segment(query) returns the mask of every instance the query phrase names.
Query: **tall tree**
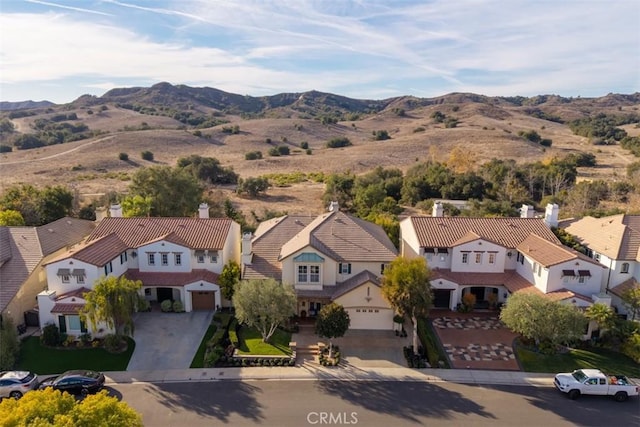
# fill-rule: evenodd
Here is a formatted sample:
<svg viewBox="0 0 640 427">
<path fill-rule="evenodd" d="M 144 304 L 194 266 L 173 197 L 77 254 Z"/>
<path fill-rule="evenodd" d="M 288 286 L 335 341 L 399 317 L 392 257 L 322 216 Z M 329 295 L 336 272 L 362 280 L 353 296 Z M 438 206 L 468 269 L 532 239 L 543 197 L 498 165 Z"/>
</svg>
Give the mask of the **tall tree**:
<svg viewBox="0 0 640 427">
<path fill-rule="evenodd" d="M 297 301 L 293 286 L 271 279 L 240 281 L 236 287 L 233 298 L 236 316 L 239 321 L 257 329 L 261 333 L 263 342 L 268 342 L 278 326 L 282 324 L 295 313 Z"/>
<path fill-rule="evenodd" d="M 403 257 L 398 257 L 384 270 L 382 280 L 382 294 L 399 315 L 411 317 L 413 331 L 412 340 L 414 351 L 418 350 L 417 325 L 417 318 L 428 314 L 432 304 L 433 296 L 430 284 L 430 272 L 423 257 L 410 259 Z"/>
<path fill-rule="evenodd" d="M 99 278 L 94 284 L 93 290 L 84 295 L 86 302 L 81 313 L 82 317 L 89 321 L 93 329 L 96 329 L 98 323 L 105 322 L 109 328 L 114 329 L 116 334 L 120 336 L 129 334 L 133 335 L 134 324 L 132 316 L 136 308 L 139 301 L 139 296 L 138 292 L 143 284 L 139 281 L 135 281 L 127 279 L 123 277 L 108 276 Z"/>
<path fill-rule="evenodd" d="M 5 318 L 0 326 L 0 371 L 13 369 L 19 355 L 19 347 L 20 345 L 16 328 L 13 322 L 9 318 Z"/>
<path fill-rule="evenodd" d="M 582 338 L 587 321 L 583 313 L 576 307 L 551 300 L 541 295 L 524 292 L 517 292 L 510 296 L 501 312 L 500 317 L 507 327 L 527 338 L 532 339 L 538 344 L 545 342 L 549 343 L 554 350 L 558 345 Z"/>
<path fill-rule="evenodd" d="M 347 331 L 350 325 L 350 320 L 349 315 L 342 305 L 333 302 L 333 303 L 323 306 L 321 309 L 316 320 L 315 329 L 317 335 L 329 339 L 329 358 L 333 357 L 333 352 L 332 339 L 342 337 Z"/>
<path fill-rule="evenodd" d="M 203 189 L 199 182 L 191 173 L 184 169 L 161 166 L 140 169 L 133 177 L 130 186 L 131 195 L 138 195 L 144 198 L 148 197 L 152 200 L 151 211 L 151 216 L 169 217 L 173 216 L 180 217 L 193 215 L 202 199 Z"/>
<path fill-rule="evenodd" d="M 122 207 L 124 217 L 146 217 L 150 216 L 151 210 L 153 203 L 153 199 L 149 196 L 144 197 L 140 195 L 135 195 L 131 196 L 128 196 L 122 199 L 120 203 Z"/>
<path fill-rule="evenodd" d="M 640 285 L 634 281 L 634 284 L 631 288 L 624 291 L 621 297 L 622 302 L 630 313 L 631 315 L 631 320 L 635 320 L 636 316 L 640 315 Z"/>
<path fill-rule="evenodd" d="M 103 426 L 108 427 L 115 426 L 142 427 L 143 423 L 140 415 L 131 408 L 127 403 L 119 401 L 116 397 L 109 396 L 106 390 L 79 400 L 70 394 L 49 388 L 29 392 L 19 399 L 5 399 L 0 402 L 0 418 L 5 426 L 25 427 L 30 426 Z"/>
<path fill-rule="evenodd" d="M 230 260 L 223 268 L 218 280 L 219 284 L 221 288 L 221 292 L 223 297 L 228 300 L 232 300 L 234 293 L 234 289 L 240 278 L 240 267 L 236 261 Z"/>
</svg>

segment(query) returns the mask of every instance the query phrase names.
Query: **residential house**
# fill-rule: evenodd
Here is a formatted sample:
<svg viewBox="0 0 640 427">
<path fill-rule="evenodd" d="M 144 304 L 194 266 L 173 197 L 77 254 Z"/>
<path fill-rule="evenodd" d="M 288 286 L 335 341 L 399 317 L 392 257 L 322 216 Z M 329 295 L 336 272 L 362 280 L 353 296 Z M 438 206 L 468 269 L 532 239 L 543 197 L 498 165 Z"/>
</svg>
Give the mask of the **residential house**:
<svg viewBox="0 0 640 427">
<path fill-rule="evenodd" d="M 533 208 L 525 205 L 521 210 L 521 217 L 511 218 L 489 218 L 443 217 L 441 204 L 435 203 L 432 216 L 412 216 L 401 221 L 401 255 L 409 257 L 424 257 L 432 272 L 431 286 L 434 290 L 434 304 L 436 308 L 448 308 L 454 310 L 463 300 L 464 294 L 473 293 L 479 306 L 487 305 L 492 300 L 498 303 L 505 302 L 510 294 L 519 291 L 533 292 L 557 300 L 583 307 L 606 298 L 601 293 L 603 269 L 597 262 L 578 252 L 562 245 L 549 226 L 557 225 L 558 205 L 548 205 L 545 218 L 533 218 Z"/>
<path fill-rule="evenodd" d="M 169 218 L 165 217 L 121 218 L 121 209 L 118 205 L 111 207 L 111 217 L 102 219 L 85 241 L 45 265 L 48 289 L 38 295 L 40 327 L 52 322 L 67 333 L 76 335 L 86 331 L 86 326 L 81 323 L 78 312 L 85 304 L 83 294 L 91 290 L 96 280 L 107 275 L 142 281 L 142 295 L 151 302 L 160 302 L 164 300 L 182 301 L 185 311 L 200 310 L 211 310 L 224 305 L 217 279 L 227 261 L 240 262 L 240 226 L 229 218 L 209 218 L 209 206 L 201 204 L 198 218 Z"/>
<path fill-rule="evenodd" d="M 332 202 L 328 212 L 316 217 L 288 215 L 263 222 L 258 227 L 254 236 L 247 234 L 243 235 L 242 256 L 242 279 L 260 279 L 271 278 L 294 285 L 298 300 L 297 315 L 303 318 L 316 316 L 323 305 L 334 302 L 343 306 L 349 314 L 351 321 L 350 329 L 393 329 L 394 312 L 382 296 L 380 278 L 385 266 L 396 258 L 397 250 L 381 227 L 339 211 L 338 203 Z"/>
<path fill-rule="evenodd" d="M 46 276 L 42 265 L 55 257 L 83 239 L 95 228 L 95 222 L 68 217 L 64 217 L 48 224 L 36 227 L 16 226 L 6 226 L 0 227 L 0 311 L 2 319 L 11 319 L 15 325 L 28 324 L 32 326 L 37 326 L 37 315 L 32 310 L 36 304 L 36 295 L 46 287 Z"/>
<path fill-rule="evenodd" d="M 620 298 L 625 290 L 639 287 L 640 277 L 640 215 L 632 215 L 620 214 L 606 217 L 596 218 L 589 216 L 579 219 L 572 219 L 560 222 L 559 226 L 572 235 L 583 245 L 588 249 L 588 255 L 607 269 L 603 279 L 603 287 L 612 299 L 611 305 L 621 315 L 630 315 Z M 636 313 L 636 318 L 640 317 L 640 313 Z"/>
</svg>

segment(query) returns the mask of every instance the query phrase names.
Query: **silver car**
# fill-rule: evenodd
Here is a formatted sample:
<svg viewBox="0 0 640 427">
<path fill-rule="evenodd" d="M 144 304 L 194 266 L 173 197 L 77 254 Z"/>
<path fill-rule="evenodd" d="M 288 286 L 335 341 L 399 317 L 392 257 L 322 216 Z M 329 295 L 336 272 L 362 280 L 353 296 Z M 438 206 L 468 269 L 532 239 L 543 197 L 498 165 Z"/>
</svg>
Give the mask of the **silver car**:
<svg viewBox="0 0 640 427">
<path fill-rule="evenodd" d="M 10 397 L 15 399 L 19 399 L 27 392 L 38 388 L 38 376 L 28 371 L 8 371 L 6 372 L 0 372 L 0 398 Z"/>
</svg>

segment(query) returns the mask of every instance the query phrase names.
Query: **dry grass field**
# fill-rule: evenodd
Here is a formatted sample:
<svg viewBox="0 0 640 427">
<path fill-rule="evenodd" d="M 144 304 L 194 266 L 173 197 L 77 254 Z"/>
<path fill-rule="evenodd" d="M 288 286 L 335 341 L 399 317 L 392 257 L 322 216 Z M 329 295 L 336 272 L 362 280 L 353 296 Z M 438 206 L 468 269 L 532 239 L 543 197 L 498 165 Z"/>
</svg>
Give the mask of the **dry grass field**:
<svg viewBox="0 0 640 427">
<path fill-rule="evenodd" d="M 587 152 L 596 155 L 598 167 L 581 170 L 580 179 L 614 179 L 625 176 L 627 165 L 637 159 L 618 146 L 593 146 L 585 138 L 574 135 L 566 125 L 540 119 L 524 114 L 518 107 L 500 106 L 471 102 L 431 105 L 408 110 L 402 117 L 387 109 L 358 121 L 324 125 L 317 120 L 294 118 L 266 118 L 246 120 L 230 115 L 224 117 L 231 123 L 201 130 L 202 137 L 194 136 L 193 129 L 179 129 L 181 123 L 169 117 L 144 115 L 109 104 L 107 110 L 87 114 L 87 107 L 70 110 L 92 130 L 100 129 L 104 134 L 96 138 L 29 150 L 14 151 L 0 155 L 0 176 L 1 190 L 19 183 L 27 183 L 39 186 L 58 184 L 71 186 L 88 202 L 109 191 L 126 191 L 130 176 L 139 168 L 157 165 L 175 165 L 178 158 L 194 154 L 217 158 L 224 166 L 230 166 L 243 177 L 256 176 L 273 173 L 306 172 L 340 172 L 365 173 L 378 166 L 399 168 L 404 171 L 416 163 L 431 159 L 447 162 L 452 149 L 459 147 L 471 154 L 476 166 L 492 158 L 510 158 L 522 163 L 564 156 L 572 152 Z M 231 188 L 211 188 L 210 195 L 215 198 L 230 197 L 240 210 L 259 212 L 264 209 L 315 214 L 321 209 L 322 184 L 306 182 L 283 188 L 271 188 L 266 196 L 258 200 L 248 200 L 237 197 Z M 553 147 L 547 148 L 528 142 L 517 136 L 518 131 L 534 129 L 542 136 L 553 140 Z M 446 128 L 429 117 L 435 110 L 460 119 L 456 128 Z M 335 149 L 325 148 L 326 141 L 337 136 L 347 136 L 354 146 Z M 276 145 L 288 145 L 291 151 L 290 156 L 270 157 L 266 152 Z M 12 120 L 18 132 L 28 132 L 35 117 Z M 621 107 L 603 107 L 599 111 L 620 113 L 637 111 L 639 105 Z M 371 134 L 377 130 L 386 130 L 392 139 L 376 142 Z M 264 159 L 249 161 L 243 157 L 249 151 L 262 151 Z M 224 133 L 221 127 L 238 125 L 241 131 L 235 135 Z M 155 155 L 152 162 L 141 160 L 140 152 L 149 150 Z M 624 129 L 631 135 L 640 135 L 640 129 L 628 124 Z M 310 156 L 299 147 L 305 140 L 313 152 Z M 565 110 L 563 116 L 580 116 L 578 110 Z M 119 153 L 128 153 L 129 161 L 119 160 Z M 128 130 L 145 125 L 149 130 Z"/>
</svg>

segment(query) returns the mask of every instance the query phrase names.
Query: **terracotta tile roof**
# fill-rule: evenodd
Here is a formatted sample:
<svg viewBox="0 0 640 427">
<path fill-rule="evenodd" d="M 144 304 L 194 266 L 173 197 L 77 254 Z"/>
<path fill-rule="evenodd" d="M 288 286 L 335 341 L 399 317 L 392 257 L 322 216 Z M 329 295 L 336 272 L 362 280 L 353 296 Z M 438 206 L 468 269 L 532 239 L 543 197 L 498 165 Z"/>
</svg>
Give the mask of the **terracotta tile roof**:
<svg viewBox="0 0 640 427">
<path fill-rule="evenodd" d="M 507 270 L 503 273 L 487 273 L 465 272 L 452 272 L 448 269 L 434 269 L 432 272 L 431 281 L 439 279 L 443 279 L 451 281 L 460 285 L 490 285 L 494 286 L 505 285 L 508 281 L 512 279 L 514 275 L 520 277 L 514 270 Z"/>
<path fill-rule="evenodd" d="M 564 288 L 545 294 L 546 297 L 555 301 L 560 301 L 575 298 L 583 300 L 589 302 L 594 302 L 591 298 Z"/>
<path fill-rule="evenodd" d="M 622 214 L 599 218 L 596 218 L 588 216 L 581 219 L 572 220 L 561 223 L 562 227 L 569 233 L 576 237 L 580 243 L 599 253 L 603 254 L 610 258 L 618 260 L 635 260 L 640 261 L 640 215 L 629 215 Z"/>
<path fill-rule="evenodd" d="M 631 289 L 636 289 L 640 287 L 640 284 L 634 278 L 630 278 L 614 287 L 609 289 L 609 292 L 619 297 L 622 297 L 623 293 Z"/>
<path fill-rule="evenodd" d="M 336 286 L 331 298 L 335 299 L 344 294 L 368 282 L 373 284 L 378 287 L 382 286 L 377 276 L 373 273 L 367 270 L 365 270 L 346 280 L 337 285 Z"/>
<path fill-rule="evenodd" d="M 403 221 L 410 221 L 415 231 L 420 247 L 453 247 L 459 241 L 470 238 L 469 233 L 473 233 L 485 240 L 493 242 L 507 248 L 515 248 L 528 236 L 533 233 L 551 242 L 561 243 L 545 223 L 543 219 L 537 218 L 522 218 L 518 217 L 498 218 L 439 217 L 413 216 Z"/>
<path fill-rule="evenodd" d="M 22 285 L 46 257 L 59 250 L 77 243 L 94 229 L 94 222 L 65 217 L 46 225 L 35 227 L 0 227 L 0 311 L 4 310 L 17 293 Z"/>
<path fill-rule="evenodd" d="M 99 239 L 84 243 L 72 248 L 67 252 L 60 256 L 48 262 L 47 264 L 71 258 L 79 260 L 95 266 L 102 266 L 115 258 L 128 249 L 128 246 L 115 234 L 110 234 Z"/>
<path fill-rule="evenodd" d="M 548 267 L 576 259 L 584 261 L 597 266 L 602 267 L 598 262 L 577 251 L 562 245 L 550 242 L 532 233 L 522 241 L 517 247 L 518 251 L 531 258 L 543 266 Z"/>
<path fill-rule="evenodd" d="M 140 280 L 145 287 L 184 286 L 197 281 L 205 281 L 211 283 L 218 283 L 219 275 L 210 271 L 201 269 L 195 269 L 190 272 L 180 273 L 146 272 L 141 272 L 137 269 L 130 269 L 125 273 L 125 277 L 131 280 Z"/>
<path fill-rule="evenodd" d="M 178 218 L 162 217 L 132 218 L 110 217 L 102 220 L 88 238 L 89 242 L 114 233 L 130 248 L 135 248 L 173 233 L 177 236 L 171 239 L 178 238 L 191 249 L 204 250 L 222 250 L 231 228 L 232 220 L 228 218 Z"/>
<path fill-rule="evenodd" d="M 84 293 L 88 293 L 92 290 L 85 287 L 81 287 L 65 293 L 58 295 L 56 295 L 56 301 L 60 301 L 67 298 L 71 297 L 80 298 L 84 299 Z"/>
<path fill-rule="evenodd" d="M 539 295 L 545 295 L 542 291 L 535 287 L 535 285 L 524 278 L 518 274 L 514 272 L 513 274 L 504 284 L 508 291 L 512 294 L 516 292 L 520 292 L 533 293 Z"/>
<path fill-rule="evenodd" d="M 73 315 L 78 314 L 80 310 L 84 307 L 85 304 L 65 303 L 58 303 L 51 309 L 51 313 L 62 314 L 68 314 Z"/>
</svg>

